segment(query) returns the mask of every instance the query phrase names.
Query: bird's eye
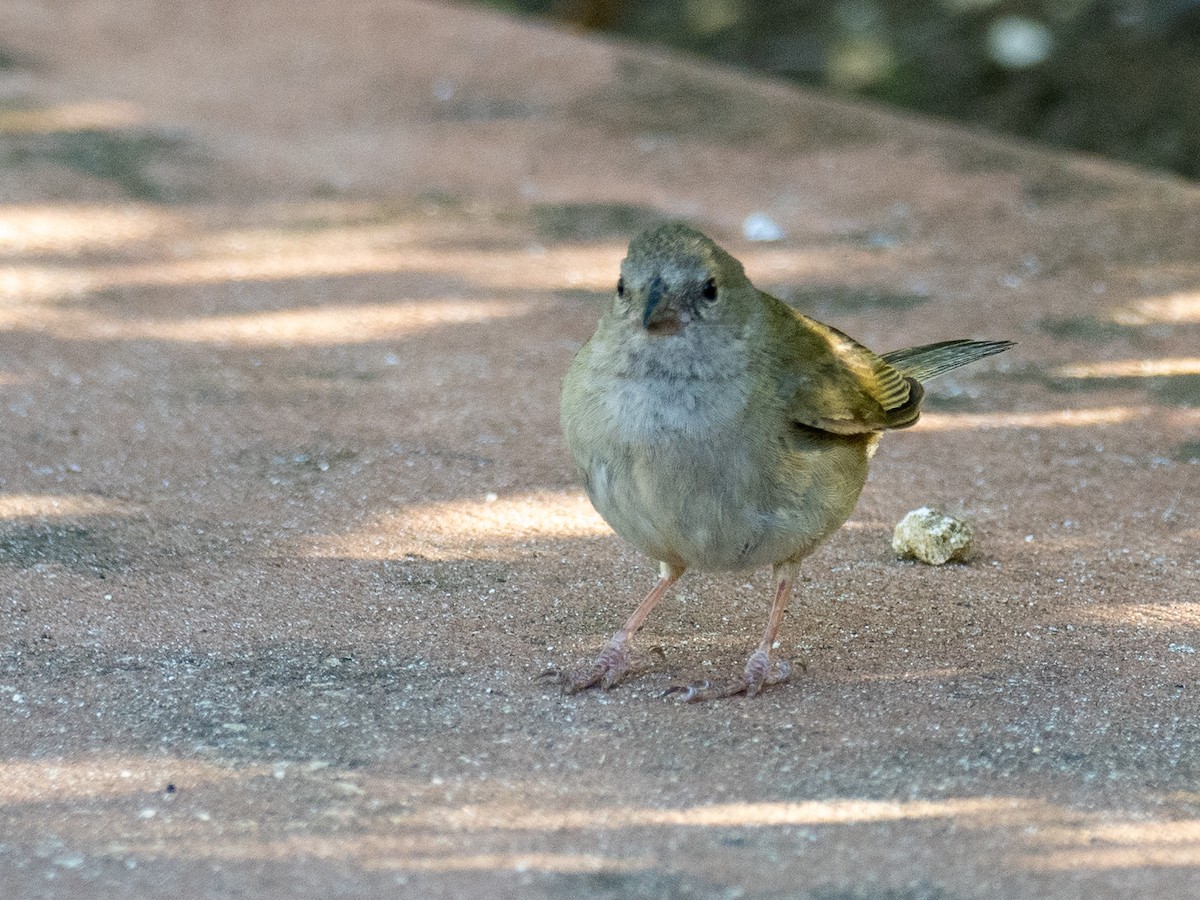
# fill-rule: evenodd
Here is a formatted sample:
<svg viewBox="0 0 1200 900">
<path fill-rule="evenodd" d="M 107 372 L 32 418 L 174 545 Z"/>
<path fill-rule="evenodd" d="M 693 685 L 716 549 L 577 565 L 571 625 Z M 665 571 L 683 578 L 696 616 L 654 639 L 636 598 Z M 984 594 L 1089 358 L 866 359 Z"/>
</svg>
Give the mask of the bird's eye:
<svg viewBox="0 0 1200 900">
<path fill-rule="evenodd" d="M 619 297 L 623 297 L 625 293 L 625 285 L 623 277 L 619 277 L 616 287 L 616 292 Z"/>
<path fill-rule="evenodd" d="M 717 296 L 717 286 L 714 278 L 710 278 L 704 283 L 701 294 L 704 299 L 710 301 L 715 300 Z"/>
</svg>

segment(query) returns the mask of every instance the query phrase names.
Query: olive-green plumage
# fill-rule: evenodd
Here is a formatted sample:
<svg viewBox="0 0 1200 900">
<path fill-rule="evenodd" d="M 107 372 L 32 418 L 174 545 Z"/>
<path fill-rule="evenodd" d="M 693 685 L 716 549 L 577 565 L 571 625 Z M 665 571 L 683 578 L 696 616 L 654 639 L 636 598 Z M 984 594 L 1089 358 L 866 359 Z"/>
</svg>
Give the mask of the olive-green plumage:
<svg viewBox="0 0 1200 900">
<path fill-rule="evenodd" d="M 565 437 L 594 506 L 619 535 L 663 564 L 663 580 L 590 669 L 559 675 L 567 690 L 617 682 L 628 666 L 627 642 L 669 584 L 686 569 L 724 570 L 773 565 L 781 581 L 771 619 L 777 629 L 797 564 L 849 518 L 866 479 L 868 462 L 881 431 L 909 426 L 918 419 L 922 380 L 1010 347 L 1008 342 L 951 341 L 878 356 L 837 330 L 801 314 L 750 284 L 740 263 L 705 236 L 679 223 L 652 228 L 632 240 L 613 303 L 570 367 L 563 386 L 562 419 Z M 770 659 L 774 630 L 748 664 L 746 677 L 720 689 L 689 689 L 689 699 L 756 690 L 786 676 L 786 665 Z"/>
</svg>

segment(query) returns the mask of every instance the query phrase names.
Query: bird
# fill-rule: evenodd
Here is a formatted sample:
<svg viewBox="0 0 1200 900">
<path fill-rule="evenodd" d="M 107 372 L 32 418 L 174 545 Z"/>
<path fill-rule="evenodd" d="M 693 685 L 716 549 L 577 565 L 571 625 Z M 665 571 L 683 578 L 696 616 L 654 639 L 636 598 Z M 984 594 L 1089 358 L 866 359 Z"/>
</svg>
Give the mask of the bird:
<svg viewBox="0 0 1200 900">
<path fill-rule="evenodd" d="M 775 657 L 776 639 L 802 562 L 850 517 L 867 478 L 868 465 L 883 431 L 909 427 L 919 419 L 924 380 L 1015 346 L 1011 341 L 950 340 L 878 355 L 838 330 L 805 315 L 752 285 L 741 263 L 708 237 L 679 221 L 648 227 L 631 240 L 610 305 L 566 372 L 560 399 L 563 436 L 594 508 L 619 536 L 659 563 L 659 579 L 591 665 L 545 671 L 568 693 L 616 686 L 631 669 L 630 644 L 650 613 L 686 571 L 736 571 L 772 566 L 775 588 L 765 631 L 742 671 L 724 682 L 704 681 L 674 689 L 689 702 L 745 695 L 750 698 L 790 677 L 790 662 Z"/>
</svg>

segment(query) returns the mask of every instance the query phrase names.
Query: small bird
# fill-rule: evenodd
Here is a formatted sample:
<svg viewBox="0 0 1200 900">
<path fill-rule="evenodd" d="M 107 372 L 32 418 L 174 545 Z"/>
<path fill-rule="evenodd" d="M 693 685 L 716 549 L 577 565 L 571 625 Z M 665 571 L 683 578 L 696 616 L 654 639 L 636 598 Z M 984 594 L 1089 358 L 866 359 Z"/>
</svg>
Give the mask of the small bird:
<svg viewBox="0 0 1200 900">
<path fill-rule="evenodd" d="M 776 586 L 764 636 L 740 675 L 723 684 L 702 683 L 679 689 L 688 701 L 754 694 L 789 677 L 790 664 L 772 654 L 800 563 L 849 518 L 866 480 L 869 460 L 883 431 L 910 426 L 918 420 L 923 380 L 1012 347 L 1012 342 L 956 340 L 877 355 L 838 330 L 806 316 L 753 286 L 738 261 L 707 237 L 679 222 L 651 227 L 634 238 L 623 261 L 612 304 L 569 368 L 562 391 L 561 416 L 565 439 L 593 505 L 617 534 L 660 563 L 660 579 L 591 665 L 575 671 L 549 670 L 567 692 L 616 685 L 630 668 L 629 644 L 651 611 L 686 570 L 725 571 L 772 565 Z"/>
</svg>

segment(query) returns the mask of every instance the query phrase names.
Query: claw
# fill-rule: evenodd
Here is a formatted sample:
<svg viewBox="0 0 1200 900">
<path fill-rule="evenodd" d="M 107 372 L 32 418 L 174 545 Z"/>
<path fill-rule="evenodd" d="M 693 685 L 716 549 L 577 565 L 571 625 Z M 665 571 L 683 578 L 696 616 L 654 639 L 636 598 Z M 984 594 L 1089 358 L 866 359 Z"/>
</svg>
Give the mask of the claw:
<svg viewBox="0 0 1200 900">
<path fill-rule="evenodd" d="M 537 678 L 553 677 L 557 680 L 564 694 L 574 694 L 597 685 L 606 690 L 615 687 L 629 670 L 629 659 L 627 651 L 623 647 L 610 644 L 600 655 L 591 666 L 570 671 L 550 667 Z"/>
<path fill-rule="evenodd" d="M 628 667 L 618 668 L 610 668 L 604 671 L 600 681 L 601 689 L 608 690 L 616 686 L 626 673 Z"/>
<path fill-rule="evenodd" d="M 676 686 L 668 689 L 662 696 L 679 693 L 681 702 L 690 703 L 726 698 L 742 694 L 751 697 L 757 696 L 763 687 L 780 683 L 786 680 L 791 674 L 791 664 L 785 660 L 771 660 L 768 654 L 760 650 L 754 653 L 747 662 L 744 673 L 724 685 L 715 687 L 707 680 L 684 686 Z"/>
<path fill-rule="evenodd" d="M 780 683 L 787 680 L 790 676 L 792 667 L 790 662 L 786 660 L 777 660 L 773 662 L 772 667 L 765 681 L 765 685 L 772 685 Z M 805 667 L 801 664 L 802 671 Z"/>
<path fill-rule="evenodd" d="M 680 701 L 685 703 L 690 702 L 701 692 L 708 691 L 711 687 L 711 683 L 707 680 L 687 685 L 676 685 L 669 688 L 660 695 L 664 698 L 674 693 L 680 693 Z"/>
<path fill-rule="evenodd" d="M 683 573 L 683 569 L 662 563 L 659 581 L 610 640 L 606 647 L 591 667 L 571 672 L 553 671 L 564 692 L 570 694 L 598 685 L 607 690 L 617 685 L 629 670 L 630 662 L 628 647 L 630 640 L 639 630 L 652 609 L 659 603 L 670 587 Z M 661 655 L 661 648 L 652 648 Z"/>
</svg>

